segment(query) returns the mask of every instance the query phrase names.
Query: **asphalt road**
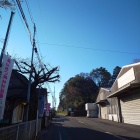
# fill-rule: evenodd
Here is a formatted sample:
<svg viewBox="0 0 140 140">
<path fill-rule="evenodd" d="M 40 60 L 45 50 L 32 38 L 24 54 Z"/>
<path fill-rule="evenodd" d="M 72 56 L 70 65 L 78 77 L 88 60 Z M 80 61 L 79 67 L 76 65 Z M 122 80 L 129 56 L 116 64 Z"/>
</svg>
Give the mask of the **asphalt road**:
<svg viewBox="0 0 140 140">
<path fill-rule="evenodd" d="M 41 134 L 40 140 L 103 140 L 119 140 L 124 139 L 126 140 L 126 138 L 122 137 L 119 136 L 114 134 L 109 131 L 101 131 L 105 128 L 105 130 L 109 130 L 107 129 L 106 129 L 108 126 L 106 124 L 97 122 L 95 123 L 94 124 L 92 120 L 86 118 L 64 117 L 56 117 L 58 118 L 54 118 L 51 124 L 50 128 L 46 129 L 42 131 L 42 136 Z M 116 128 L 112 126 L 113 127 L 109 129 L 111 130 L 111 129 L 113 130 L 114 128 L 114 131 L 118 129 L 116 126 Z M 128 131 L 124 128 L 121 128 L 117 131 L 122 131 L 120 130 L 123 129 L 126 131 Z M 129 138 L 132 140 L 137 140 L 138 138 L 137 139 L 133 138 Z M 98 127 L 95 126 L 99 125 L 98 126 Z"/>
</svg>

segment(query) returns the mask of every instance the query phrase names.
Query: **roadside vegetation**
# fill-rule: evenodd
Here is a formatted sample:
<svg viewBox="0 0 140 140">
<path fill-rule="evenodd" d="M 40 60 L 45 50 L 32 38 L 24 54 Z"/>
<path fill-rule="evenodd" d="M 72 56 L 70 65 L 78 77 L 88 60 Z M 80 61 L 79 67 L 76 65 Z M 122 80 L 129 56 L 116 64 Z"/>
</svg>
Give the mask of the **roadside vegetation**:
<svg viewBox="0 0 140 140">
<path fill-rule="evenodd" d="M 67 116 L 67 112 L 65 111 L 66 112 L 58 111 L 55 113 L 60 116 Z"/>
<path fill-rule="evenodd" d="M 111 87 L 119 73 L 121 69 L 119 66 L 116 66 L 113 71 L 113 74 L 110 74 L 106 69 L 102 67 L 94 69 L 89 73 L 81 73 L 77 75 L 74 77 L 72 77 L 65 83 L 63 88 L 60 93 L 60 97 L 59 95 L 60 100 L 58 108 L 58 115 L 59 113 L 62 115 L 66 114 L 66 112 L 69 112 L 69 109 L 73 109 L 74 115 L 75 116 L 86 116 L 85 105 L 87 103 L 92 103 L 96 102 L 96 100 L 100 87 L 109 88 Z M 72 113 L 67 113 L 70 114 Z"/>
</svg>

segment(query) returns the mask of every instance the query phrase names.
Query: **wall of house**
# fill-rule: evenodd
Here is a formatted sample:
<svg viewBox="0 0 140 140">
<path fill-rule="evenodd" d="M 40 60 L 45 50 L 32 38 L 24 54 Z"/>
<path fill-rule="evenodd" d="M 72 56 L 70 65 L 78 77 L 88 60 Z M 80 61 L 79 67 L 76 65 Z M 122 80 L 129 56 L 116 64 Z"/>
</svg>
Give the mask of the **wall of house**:
<svg viewBox="0 0 140 140">
<path fill-rule="evenodd" d="M 108 119 L 107 106 L 101 106 L 101 118 L 104 119 Z"/>
<path fill-rule="evenodd" d="M 12 120 L 12 124 L 16 123 L 23 122 L 23 117 L 24 109 L 24 105 L 22 104 L 20 104 L 16 106 L 13 111 Z"/>
<path fill-rule="evenodd" d="M 113 121 L 117 121 L 118 122 L 119 121 L 118 116 L 118 105 L 117 98 L 115 97 L 113 98 L 108 98 L 109 105 L 107 106 L 108 112 L 108 119 Z"/>
</svg>

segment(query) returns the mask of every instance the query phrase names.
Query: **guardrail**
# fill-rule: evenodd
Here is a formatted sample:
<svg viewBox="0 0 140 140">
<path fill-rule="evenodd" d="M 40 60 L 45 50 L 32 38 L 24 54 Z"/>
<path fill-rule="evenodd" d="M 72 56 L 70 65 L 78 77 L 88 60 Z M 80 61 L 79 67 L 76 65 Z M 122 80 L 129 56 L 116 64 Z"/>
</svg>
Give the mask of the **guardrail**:
<svg viewBox="0 0 140 140">
<path fill-rule="evenodd" d="M 36 120 L 31 121 L 27 122 L 21 123 L 11 126 L 0 128 L 0 140 L 34 140 L 36 137 L 36 135 L 41 129 L 41 119 L 38 120 L 38 125 L 36 130 Z M 37 133 L 36 132 L 37 130 Z"/>
</svg>

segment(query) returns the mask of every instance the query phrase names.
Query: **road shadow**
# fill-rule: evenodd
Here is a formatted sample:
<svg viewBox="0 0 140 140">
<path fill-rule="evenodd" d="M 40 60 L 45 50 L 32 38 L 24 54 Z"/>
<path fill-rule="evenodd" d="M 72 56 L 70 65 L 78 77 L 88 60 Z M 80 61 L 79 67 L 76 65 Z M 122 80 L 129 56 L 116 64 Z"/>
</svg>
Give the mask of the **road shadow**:
<svg viewBox="0 0 140 140">
<path fill-rule="evenodd" d="M 101 139 L 106 140 L 125 140 L 123 139 L 128 140 L 140 140 L 140 138 L 128 137 L 120 136 L 107 133 L 106 133 L 92 129 L 88 128 L 74 127 L 61 127 L 62 124 L 58 124 L 60 125 L 60 130 L 59 130 L 62 136 L 61 135 L 62 139 L 63 140 L 103 140 Z"/>
<path fill-rule="evenodd" d="M 58 123 L 59 122 L 55 123 L 52 123 L 49 128 L 42 130 L 42 133 L 41 131 L 40 136 L 38 140 L 60 140 L 60 138 L 61 136 L 61 140 L 103 140 L 101 139 L 106 140 L 123 140 L 124 137 L 127 140 L 140 140 L 140 138 L 127 137 L 121 136 L 115 136 L 111 134 L 106 133 L 92 129 L 88 128 L 74 127 L 68 127 L 70 126 L 66 127 L 62 125 L 64 124 L 60 122 Z"/>
<path fill-rule="evenodd" d="M 140 140 L 140 138 L 128 137 L 119 135 L 119 136 L 128 140 Z"/>
<path fill-rule="evenodd" d="M 52 123 L 58 123 L 62 122 L 69 121 L 69 118 L 65 117 L 56 117 L 52 119 Z"/>
</svg>

